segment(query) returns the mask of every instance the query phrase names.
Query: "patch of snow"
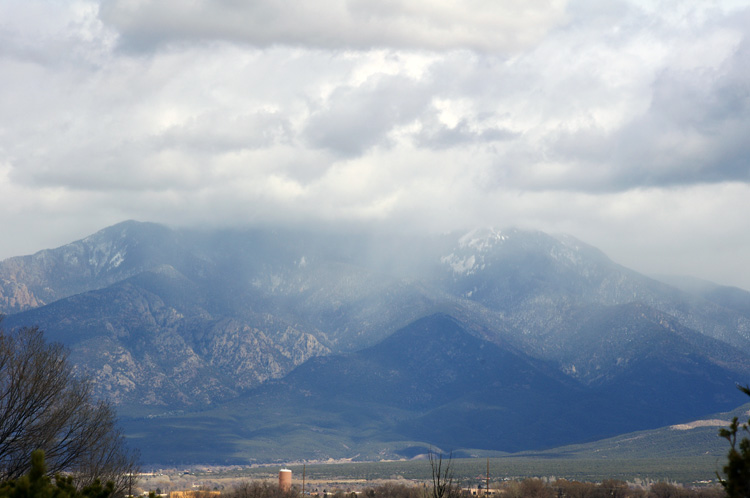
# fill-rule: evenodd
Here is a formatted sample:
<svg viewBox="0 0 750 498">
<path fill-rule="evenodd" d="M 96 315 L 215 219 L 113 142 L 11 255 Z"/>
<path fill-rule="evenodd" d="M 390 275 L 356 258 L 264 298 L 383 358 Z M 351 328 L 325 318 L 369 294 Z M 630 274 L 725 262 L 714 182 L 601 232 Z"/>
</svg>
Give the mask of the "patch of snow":
<svg viewBox="0 0 750 498">
<path fill-rule="evenodd" d="M 449 265 L 455 274 L 461 274 L 470 275 L 474 273 L 476 269 L 476 259 L 474 255 L 471 255 L 467 257 L 460 258 L 453 253 L 448 256 L 441 258 L 441 262 Z"/>
<path fill-rule="evenodd" d="M 115 255 L 110 258 L 109 264 L 111 268 L 116 268 L 121 265 L 124 261 L 124 257 L 122 253 L 118 251 Z"/>
<path fill-rule="evenodd" d="M 458 247 L 456 251 L 448 255 L 441 258 L 441 262 L 450 266 L 454 274 L 471 275 L 476 273 L 485 269 L 488 265 L 485 261 L 485 254 L 494 248 L 493 247 L 509 238 L 509 237 L 498 230 L 492 229 L 483 229 L 470 231 L 458 240 Z"/>
<path fill-rule="evenodd" d="M 563 371 L 567 374 L 572 375 L 577 375 L 577 370 L 575 365 L 571 363 L 571 365 L 563 367 Z"/>
<path fill-rule="evenodd" d="M 474 230 L 461 237 L 459 240 L 459 247 L 464 248 L 471 248 L 483 252 L 492 247 L 498 242 L 502 242 L 508 238 L 502 232 L 491 228 L 490 229 Z"/>
<path fill-rule="evenodd" d="M 282 276 L 276 274 L 272 274 L 270 277 L 270 289 L 273 293 L 274 292 L 283 284 L 283 280 Z"/>
<path fill-rule="evenodd" d="M 553 248 L 550 252 L 550 256 L 557 261 L 565 262 L 569 262 L 576 266 L 581 264 L 583 261 L 583 259 L 578 248 L 576 247 L 563 246 L 558 248 L 557 247 Z"/>
</svg>

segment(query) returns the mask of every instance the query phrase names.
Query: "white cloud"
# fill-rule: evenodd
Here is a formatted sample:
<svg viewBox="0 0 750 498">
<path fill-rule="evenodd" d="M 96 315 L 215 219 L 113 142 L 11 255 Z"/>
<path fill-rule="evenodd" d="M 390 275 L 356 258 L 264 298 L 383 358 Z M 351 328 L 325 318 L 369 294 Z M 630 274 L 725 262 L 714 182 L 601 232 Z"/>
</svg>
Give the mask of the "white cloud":
<svg viewBox="0 0 750 498">
<path fill-rule="evenodd" d="M 568 2 L 433 2 L 297 2 L 294 9 L 277 3 L 138 1 L 10 1 L 0 4 L 0 209 L 0 219 L 18 245 L 4 244 L 2 257 L 60 244 L 125 218 L 188 224 L 336 222 L 394 224 L 430 231 L 468 228 L 478 225 L 513 225 L 568 232 L 603 248 L 618 261 L 649 271 L 663 268 L 750 286 L 750 276 L 730 270 L 741 265 L 741 253 L 750 249 L 739 213 L 747 212 L 750 111 L 750 5 L 746 2 L 650 2 L 577 0 Z M 719 264 L 710 261 L 719 250 L 725 256 Z"/>
<path fill-rule="evenodd" d="M 255 2 L 213 2 L 206 0 L 187 2 L 175 0 L 111 0 L 102 5 L 102 19 L 119 31 L 126 46 L 142 49 L 173 41 L 219 39 L 242 42 L 258 46 L 291 45 L 329 49 L 351 49 L 394 48 L 440 50 L 464 48 L 486 52 L 507 52 L 517 50 L 535 43 L 550 30 L 565 20 L 565 0 L 509 0 L 502 2 L 487 0 L 456 1 L 444 0 L 381 1 L 377 0 L 324 0 L 309 2 L 300 0 L 282 3 L 266 0 Z"/>
</svg>

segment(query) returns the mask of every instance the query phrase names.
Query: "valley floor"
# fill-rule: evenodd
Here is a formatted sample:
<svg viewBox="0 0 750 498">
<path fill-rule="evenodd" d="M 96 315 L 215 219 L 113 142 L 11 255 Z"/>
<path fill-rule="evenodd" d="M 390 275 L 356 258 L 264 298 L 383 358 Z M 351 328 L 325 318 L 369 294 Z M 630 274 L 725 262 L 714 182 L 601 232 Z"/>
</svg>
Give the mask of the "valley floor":
<svg viewBox="0 0 750 498">
<path fill-rule="evenodd" d="M 601 482 L 608 479 L 622 480 L 637 485 L 647 485 L 657 482 L 667 482 L 690 486 L 718 484 L 716 473 L 723 464 L 723 459 L 711 455 L 678 458 L 622 459 L 574 459 L 507 457 L 489 459 L 491 483 L 523 480 L 527 478 L 560 479 L 585 482 Z M 387 481 L 416 484 L 429 483 L 432 468 L 427 460 L 411 461 L 305 465 L 306 489 L 352 489 L 364 486 L 372 486 Z M 277 481 L 279 468 L 285 467 L 293 470 L 293 484 L 301 487 L 303 468 L 301 464 L 251 467 L 204 467 L 189 469 L 156 470 L 141 479 L 140 486 L 144 491 L 160 490 L 164 492 L 188 489 L 229 489 L 241 482 L 251 480 L 264 480 L 272 483 Z M 467 489 L 485 483 L 487 462 L 484 458 L 453 459 L 456 481 Z"/>
</svg>

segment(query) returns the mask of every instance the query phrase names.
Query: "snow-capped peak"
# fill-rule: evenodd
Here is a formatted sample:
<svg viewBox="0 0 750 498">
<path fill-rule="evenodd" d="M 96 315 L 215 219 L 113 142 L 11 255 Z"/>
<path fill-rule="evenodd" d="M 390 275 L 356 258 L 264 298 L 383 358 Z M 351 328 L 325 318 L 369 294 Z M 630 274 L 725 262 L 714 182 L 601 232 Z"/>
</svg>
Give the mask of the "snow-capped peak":
<svg viewBox="0 0 750 498">
<path fill-rule="evenodd" d="M 471 248 L 481 252 L 483 252 L 489 249 L 499 242 L 506 240 L 509 237 L 500 230 L 492 228 L 485 228 L 483 229 L 476 229 L 469 232 L 459 239 L 459 247 L 464 248 Z"/>
<path fill-rule="evenodd" d="M 448 265 L 454 274 L 465 275 L 471 275 L 486 267 L 484 254 L 500 243 L 508 239 L 508 235 L 499 230 L 492 228 L 485 228 L 483 229 L 475 229 L 462 236 L 458 241 L 458 248 L 453 252 L 441 258 L 441 263 Z"/>
</svg>

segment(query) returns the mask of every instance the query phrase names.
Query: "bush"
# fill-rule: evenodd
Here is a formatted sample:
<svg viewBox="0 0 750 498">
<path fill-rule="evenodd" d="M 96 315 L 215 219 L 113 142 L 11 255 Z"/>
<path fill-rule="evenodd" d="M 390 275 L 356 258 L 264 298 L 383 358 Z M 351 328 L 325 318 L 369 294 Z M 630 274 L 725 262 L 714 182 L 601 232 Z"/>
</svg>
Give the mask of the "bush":
<svg viewBox="0 0 750 498">
<path fill-rule="evenodd" d="M 742 432 L 746 433 L 750 433 L 749 425 L 750 421 L 740 424 L 737 417 L 734 417 L 729 427 L 720 429 L 719 435 L 729 441 L 730 445 L 727 464 L 723 467 L 724 477 L 717 475 L 729 498 L 742 498 L 750 496 L 750 441 L 747 437 L 743 437 L 738 443 L 738 434 Z M 738 386 L 738 388 L 746 394 L 750 396 L 750 388 L 745 386 Z"/>
<path fill-rule="evenodd" d="M 115 493 L 114 483 L 110 482 L 103 486 L 98 479 L 91 483 L 79 489 L 76 485 L 72 476 L 55 475 L 54 481 L 47 474 L 47 469 L 44 457 L 44 452 L 38 449 L 32 453 L 27 474 L 15 479 L 6 481 L 0 485 L 0 498 L 111 498 Z"/>
</svg>

